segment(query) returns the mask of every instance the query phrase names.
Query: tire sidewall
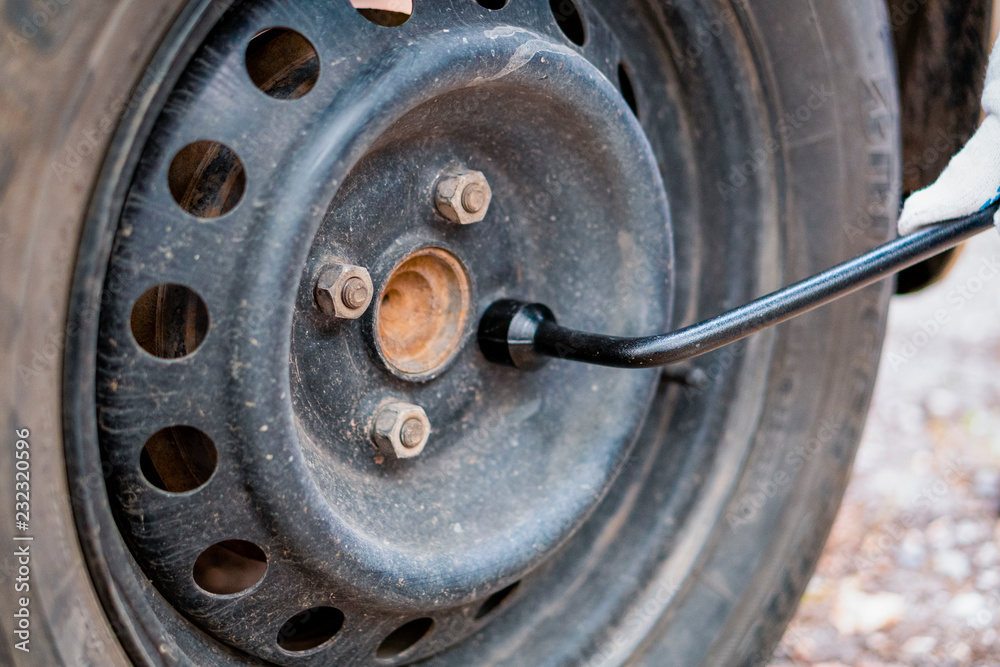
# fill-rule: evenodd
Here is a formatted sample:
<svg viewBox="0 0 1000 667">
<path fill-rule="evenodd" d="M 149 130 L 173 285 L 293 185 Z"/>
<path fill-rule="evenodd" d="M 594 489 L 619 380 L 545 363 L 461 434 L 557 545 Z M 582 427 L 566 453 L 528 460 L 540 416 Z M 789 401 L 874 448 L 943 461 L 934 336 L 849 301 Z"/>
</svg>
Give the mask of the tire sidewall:
<svg viewBox="0 0 1000 667">
<path fill-rule="evenodd" d="M 84 494 L 104 490 L 101 475 L 68 479 L 63 446 L 62 359 L 72 332 L 67 330 L 68 303 L 78 250 L 94 186 L 120 119 L 134 99 L 142 96 L 141 77 L 160 40 L 187 4 L 182 0 L 52 0 L 43 3 L 7 2 L 0 23 L 0 153 L 0 337 L 4 358 L 0 397 L 0 428 L 10 454 L 0 458 L 0 478 L 13 480 L 15 430 L 28 429 L 31 455 L 30 590 L 13 594 L 14 551 L 5 547 L 0 562 L 0 585 L 11 590 L 0 596 L 0 663 L 7 665 L 132 665 L 108 620 L 88 572 L 74 520 L 74 503 Z M 14 606 L 22 595 L 30 597 L 30 653 L 12 647 Z M 2 502 L 0 538 L 12 545 L 14 519 L 12 503 Z"/>
<path fill-rule="evenodd" d="M 766 393 L 749 455 L 693 574 L 680 585 L 669 607 L 629 664 L 668 665 L 767 665 L 813 573 L 838 510 L 867 415 L 878 366 L 892 280 L 779 327 Z M 863 252 L 893 236 L 899 203 L 901 159 L 899 105 L 891 34 L 884 4 L 876 0 L 853 3 L 804 3 L 762 2 L 745 6 L 745 19 L 761 62 L 768 63 L 776 128 L 792 127 L 779 152 L 787 180 L 782 241 L 787 284 Z"/>
</svg>

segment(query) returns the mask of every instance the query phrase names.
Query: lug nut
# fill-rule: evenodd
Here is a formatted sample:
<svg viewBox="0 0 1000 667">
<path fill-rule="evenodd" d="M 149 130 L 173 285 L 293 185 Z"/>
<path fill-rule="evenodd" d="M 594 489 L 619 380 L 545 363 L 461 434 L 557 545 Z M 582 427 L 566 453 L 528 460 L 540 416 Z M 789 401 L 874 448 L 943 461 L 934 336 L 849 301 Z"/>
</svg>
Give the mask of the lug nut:
<svg viewBox="0 0 1000 667">
<path fill-rule="evenodd" d="M 374 289 L 369 273 L 365 268 L 346 264 L 335 264 L 324 267 L 318 274 L 315 290 L 315 300 L 318 308 L 327 315 L 339 319 L 355 320 L 362 316 L 370 304 L 374 293 Z"/>
<path fill-rule="evenodd" d="M 372 435 L 375 443 L 384 455 L 399 459 L 413 458 L 421 454 L 428 441 L 431 429 L 430 423 L 423 409 L 418 406 L 397 402 L 392 402 L 381 405 L 375 415 Z"/>
<path fill-rule="evenodd" d="M 477 171 L 451 171 L 444 174 L 438 182 L 435 195 L 435 201 L 438 212 L 447 220 L 465 225 L 481 222 L 486 216 L 492 197 L 492 192 L 484 173 Z"/>
</svg>

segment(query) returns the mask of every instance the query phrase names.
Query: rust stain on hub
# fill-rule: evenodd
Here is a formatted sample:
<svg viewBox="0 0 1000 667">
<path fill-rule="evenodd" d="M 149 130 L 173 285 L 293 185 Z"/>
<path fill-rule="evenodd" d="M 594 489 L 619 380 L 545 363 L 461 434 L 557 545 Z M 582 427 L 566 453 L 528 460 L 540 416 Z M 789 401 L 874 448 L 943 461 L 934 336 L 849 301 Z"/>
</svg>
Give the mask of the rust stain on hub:
<svg viewBox="0 0 1000 667">
<path fill-rule="evenodd" d="M 417 376 L 431 373 L 445 366 L 459 352 L 471 309 L 471 292 L 470 281 L 463 265 L 453 254 L 438 248 L 427 248 L 414 253 L 401 263 L 391 275 L 379 297 L 376 330 L 378 344 L 387 363 L 404 374 Z"/>
</svg>

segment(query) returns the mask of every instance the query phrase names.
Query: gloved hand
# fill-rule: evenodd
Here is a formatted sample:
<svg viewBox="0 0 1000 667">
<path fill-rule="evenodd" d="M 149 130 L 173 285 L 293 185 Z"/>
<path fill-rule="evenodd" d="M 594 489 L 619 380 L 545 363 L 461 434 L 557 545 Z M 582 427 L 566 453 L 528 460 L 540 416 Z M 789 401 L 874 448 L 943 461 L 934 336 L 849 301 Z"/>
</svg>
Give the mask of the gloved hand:
<svg viewBox="0 0 1000 667">
<path fill-rule="evenodd" d="M 985 208 L 1000 199 L 1000 47 L 999 39 L 990 58 L 983 98 L 983 107 L 987 115 L 982 125 L 966 145 L 951 161 L 938 180 L 931 186 L 912 195 L 905 203 L 899 222 L 899 233 L 904 236 L 924 226 L 969 215 Z M 993 220 L 1000 229 L 1000 212 Z"/>
</svg>

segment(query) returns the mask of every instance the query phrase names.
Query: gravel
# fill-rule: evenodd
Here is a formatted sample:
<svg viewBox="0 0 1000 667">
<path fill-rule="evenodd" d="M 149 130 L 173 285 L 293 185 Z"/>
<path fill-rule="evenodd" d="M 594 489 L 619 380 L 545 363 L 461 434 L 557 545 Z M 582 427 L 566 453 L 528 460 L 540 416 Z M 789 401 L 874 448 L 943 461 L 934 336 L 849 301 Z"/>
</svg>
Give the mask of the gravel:
<svg viewBox="0 0 1000 667">
<path fill-rule="evenodd" d="M 920 294 L 894 299 L 874 402 L 847 494 L 816 574 L 772 662 L 772 667 L 813 666 L 895 667 L 899 666 L 970 667 L 1000 666 L 1000 418 L 1000 239 L 989 233 L 968 244 L 959 262 L 944 282 Z"/>
</svg>

